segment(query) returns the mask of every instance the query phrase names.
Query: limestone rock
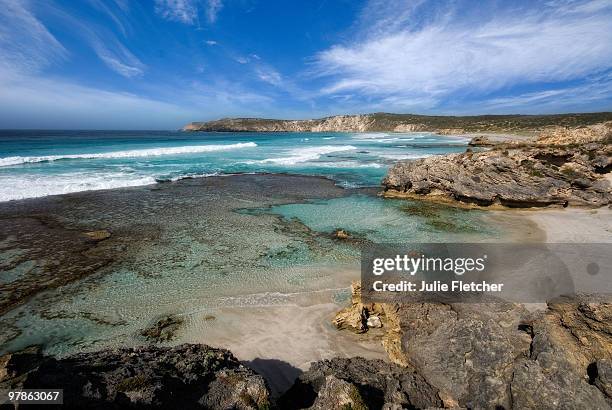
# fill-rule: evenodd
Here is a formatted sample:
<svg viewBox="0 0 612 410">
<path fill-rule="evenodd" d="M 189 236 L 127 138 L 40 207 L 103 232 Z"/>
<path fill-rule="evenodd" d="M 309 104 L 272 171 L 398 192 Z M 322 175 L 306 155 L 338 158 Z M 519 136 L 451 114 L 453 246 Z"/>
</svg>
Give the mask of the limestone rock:
<svg viewBox="0 0 612 410">
<path fill-rule="evenodd" d="M 170 408 L 245 409 L 261 409 L 269 406 L 269 393 L 263 378 L 241 364 L 229 351 L 201 345 L 184 344 L 173 348 L 147 347 L 130 349 L 104 350 L 96 352 L 78 354 L 60 359 L 44 356 L 33 349 L 0 357 L 0 389 L 31 388 L 64 388 L 64 408 L 69 409 Z"/>
<path fill-rule="evenodd" d="M 612 145 L 595 143 L 581 146 L 538 147 L 538 146 L 495 148 L 489 151 L 444 155 L 397 163 L 389 171 L 383 182 L 386 195 L 403 197 L 458 201 L 485 206 L 498 204 L 510 207 L 526 207 L 556 205 L 572 205 L 594 207 L 604 206 L 611 203 L 612 196 L 610 183 L 605 174 L 609 173 L 612 159 Z"/>
<path fill-rule="evenodd" d="M 366 323 L 367 319 L 367 312 L 365 307 L 361 302 L 361 287 L 358 282 L 354 282 L 351 286 L 351 305 L 337 313 L 332 321 L 333 325 L 340 330 L 345 329 L 349 329 L 357 333 L 363 333 L 367 331 L 367 327 Z"/>
<path fill-rule="evenodd" d="M 426 382 L 424 378 L 412 370 L 380 360 L 371 360 L 357 357 L 348 359 L 337 358 L 313 363 L 308 371 L 302 374 L 291 388 L 281 399 L 279 404 L 281 408 L 293 409 L 304 408 L 333 409 L 344 408 L 339 403 L 353 403 L 353 408 L 410 408 L 423 408 L 440 407 L 442 403 L 435 389 Z"/>
<path fill-rule="evenodd" d="M 373 315 L 367 318 L 366 324 L 368 328 L 380 328 L 383 326 L 381 320 L 379 316 Z"/>
</svg>

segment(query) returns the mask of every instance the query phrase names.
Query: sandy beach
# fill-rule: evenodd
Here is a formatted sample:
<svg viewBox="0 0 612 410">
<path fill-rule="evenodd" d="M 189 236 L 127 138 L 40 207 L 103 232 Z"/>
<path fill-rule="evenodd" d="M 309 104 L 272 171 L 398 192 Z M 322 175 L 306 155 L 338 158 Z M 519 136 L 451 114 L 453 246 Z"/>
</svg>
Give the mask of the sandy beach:
<svg viewBox="0 0 612 410">
<path fill-rule="evenodd" d="M 569 242 L 586 243 L 608 243 L 612 242 L 612 210 L 608 208 L 590 209 L 564 208 L 566 209 L 549 209 L 533 211 L 519 211 L 520 215 L 525 216 L 536 224 L 544 233 L 546 242 L 555 243 Z"/>
</svg>

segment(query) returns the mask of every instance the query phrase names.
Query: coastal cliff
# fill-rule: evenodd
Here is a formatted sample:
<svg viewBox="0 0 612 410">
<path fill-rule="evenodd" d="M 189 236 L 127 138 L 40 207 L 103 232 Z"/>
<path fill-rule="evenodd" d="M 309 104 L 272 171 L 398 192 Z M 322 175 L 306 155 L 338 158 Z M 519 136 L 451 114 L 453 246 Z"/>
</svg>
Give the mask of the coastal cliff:
<svg viewBox="0 0 612 410">
<path fill-rule="evenodd" d="M 497 205 L 512 207 L 526 207 L 556 205 L 570 205 L 594 207 L 609 205 L 612 201 L 610 172 L 612 167 L 612 121 L 585 127 L 554 127 L 542 132 L 536 138 L 498 141 L 482 137 L 474 138 L 470 145 L 489 147 L 486 151 L 474 152 L 470 148 L 465 153 L 431 157 L 410 161 L 399 162 L 391 167 L 382 183 L 385 196 L 392 197 L 419 198 L 446 201 L 456 201 L 484 206 Z"/>
<path fill-rule="evenodd" d="M 543 130 L 554 126 L 567 127 L 585 126 L 612 120 L 612 112 L 595 113 L 546 115 L 492 115 L 470 116 L 433 116 L 405 114 L 380 113 L 332 116 L 319 119 L 291 120 L 252 118 L 227 118 L 205 122 L 193 122 L 183 127 L 184 131 L 229 132 L 415 132 L 419 131 L 428 132 L 436 132 L 442 134 L 459 134 L 471 132 L 500 132 L 531 133 L 535 130 Z"/>
</svg>

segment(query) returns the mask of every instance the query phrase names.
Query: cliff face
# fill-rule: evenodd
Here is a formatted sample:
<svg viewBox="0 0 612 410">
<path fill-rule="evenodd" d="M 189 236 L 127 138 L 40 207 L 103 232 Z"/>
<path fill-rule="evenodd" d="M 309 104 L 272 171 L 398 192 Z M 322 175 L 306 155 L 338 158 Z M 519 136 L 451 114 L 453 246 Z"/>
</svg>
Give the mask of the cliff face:
<svg viewBox="0 0 612 410">
<path fill-rule="evenodd" d="M 472 132 L 529 132 L 555 126 L 568 127 L 583 126 L 612 120 L 612 113 L 598 113 L 549 115 L 528 116 L 524 115 L 491 115 L 458 117 L 454 116 L 430 116 L 406 114 L 377 113 L 367 114 L 334 116 L 318 119 L 296 120 L 287 120 L 252 118 L 228 118 L 206 122 L 192 122 L 184 127 L 183 131 L 238 132 L 404 132 L 422 131 L 437 132 L 443 134 L 454 134 Z"/>
<path fill-rule="evenodd" d="M 321 119 L 307 120 L 279 120 L 248 118 L 224 119 L 201 123 L 196 122 L 183 127 L 185 131 L 252 132 L 332 132 L 336 131 L 355 132 L 362 132 L 370 130 L 375 126 L 375 121 L 372 115 L 350 115 L 345 116 L 334 116 Z"/>
</svg>

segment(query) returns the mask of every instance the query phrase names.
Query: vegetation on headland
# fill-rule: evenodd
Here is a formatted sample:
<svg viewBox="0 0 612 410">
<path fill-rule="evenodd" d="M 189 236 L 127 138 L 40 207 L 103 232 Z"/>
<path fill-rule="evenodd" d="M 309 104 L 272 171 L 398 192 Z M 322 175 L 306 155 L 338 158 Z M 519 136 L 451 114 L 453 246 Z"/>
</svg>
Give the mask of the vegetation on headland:
<svg viewBox="0 0 612 410">
<path fill-rule="evenodd" d="M 466 116 L 437 116 L 406 114 L 380 113 L 332 116 L 318 119 L 294 120 L 255 118 L 226 118 L 205 122 L 193 122 L 185 126 L 182 130 L 189 131 L 242 132 L 330 132 L 339 131 L 354 132 L 379 131 L 396 132 L 427 131 L 445 133 L 502 132 L 522 133 L 542 130 L 548 127 L 558 126 L 563 127 L 573 127 L 586 126 L 612 120 L 612 112 L 601 112 L 597 113 L 579 113 L 544 115 L 488 115 Z"/>
</svg>

